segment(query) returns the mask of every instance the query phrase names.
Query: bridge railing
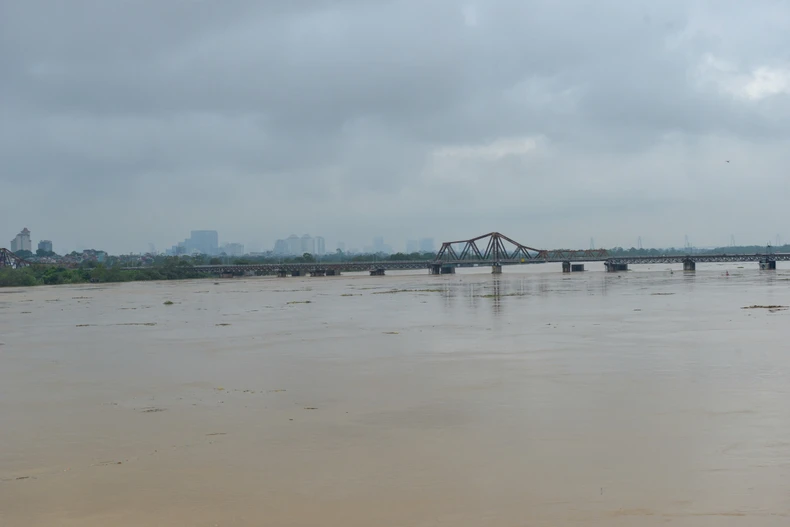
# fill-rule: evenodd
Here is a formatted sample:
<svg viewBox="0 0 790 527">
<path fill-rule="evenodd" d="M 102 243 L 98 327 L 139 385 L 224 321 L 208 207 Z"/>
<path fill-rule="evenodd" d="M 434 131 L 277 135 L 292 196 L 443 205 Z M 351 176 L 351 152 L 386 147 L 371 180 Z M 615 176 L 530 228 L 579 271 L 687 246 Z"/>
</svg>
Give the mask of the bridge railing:
<svg viewBox="0 0 790 527">
<path fill-rule="evenodd" d="M 605 260 L 610 257 L 608 253 L 605 249 L 577 250 L 565 249 L 557 249 L 555 250 L 545 250 L 540 252 L 539 258 L 546 260 L 553 261 L 594 260 Z"/>
</svg>

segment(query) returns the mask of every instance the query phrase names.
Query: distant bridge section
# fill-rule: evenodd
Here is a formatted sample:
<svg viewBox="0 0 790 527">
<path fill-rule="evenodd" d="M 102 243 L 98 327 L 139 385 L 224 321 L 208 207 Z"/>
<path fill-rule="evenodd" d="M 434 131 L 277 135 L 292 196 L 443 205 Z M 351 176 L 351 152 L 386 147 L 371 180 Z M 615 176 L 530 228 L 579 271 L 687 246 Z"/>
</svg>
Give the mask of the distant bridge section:
<svg viewBox="0 0 790 527">
<path fill-rule="evenodd" d="M 726 254 L 686 255 L 641 256 L 633 257 L 618 257 L 608 258 L 605 262 L 606 269 L 611 272 L 627 270 L 629 264 L 663 264 L 682 263 L 684 271 L 695 271 L 697 263 L 752 262 L 757 262 L 761 270 L 776 270 L 776 261 L 790 261 L 790 253 L 768 253 L 764 254 Z"/>
<path fill-rule="evenodd" d="M 654 264 L 661 263 L 665 264 L 678 263 L 689 261 L 698 263 L 737 262 L 759 262 L 766 259 L 771 259 L 775 261 L 790 261 L 790 253 L 776 253 L 774 254 L 754 254 L 750 255 L 734 254 L 706 255 L 673 255 L 633 257 L 617 257 L 607 258 L 606 261 L 614 263 L 627 264 Z"/>
<path fill-rule="evenodd" d="M 403 270 L 426 269 L 430 261 L 385 261 L 349 262 L 333 262 L 285 263 L 241 264 L 198 265 L 193 268 L 199 271 L 220 274 L 239 274 L 247 272 L 254 272 L 260 274 L 284 276 L 333 276 L 338 275 L 342 272 L 364 272 L 369 271 L 373 274 L 383 274 L 387 270 Z"/>
</svg>

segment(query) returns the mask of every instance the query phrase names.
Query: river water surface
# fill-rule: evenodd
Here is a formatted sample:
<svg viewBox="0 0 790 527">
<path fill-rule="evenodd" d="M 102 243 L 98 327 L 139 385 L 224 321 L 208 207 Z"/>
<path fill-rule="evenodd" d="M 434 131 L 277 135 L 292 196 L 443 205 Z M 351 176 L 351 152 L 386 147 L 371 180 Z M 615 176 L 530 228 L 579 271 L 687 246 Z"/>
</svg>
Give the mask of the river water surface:
<svg viewBox="0 0 790 527">
<path fill-rule="evenodd" d="M 389 273 L 384 277 L 269 278 L 0 289 L 0 526 L 286 526 L 290 527 L 467 526 L 790 526 L 790 310 L 744 306 L 790 306 L 790 272 L 700 264 L 696 273 L 671 272 L 663 265 L 610 275 L 599 270 L 563 276 L 554 265 L 508 268 L 498 278 L 481 269 L 445 276 Z"/>
</svg>

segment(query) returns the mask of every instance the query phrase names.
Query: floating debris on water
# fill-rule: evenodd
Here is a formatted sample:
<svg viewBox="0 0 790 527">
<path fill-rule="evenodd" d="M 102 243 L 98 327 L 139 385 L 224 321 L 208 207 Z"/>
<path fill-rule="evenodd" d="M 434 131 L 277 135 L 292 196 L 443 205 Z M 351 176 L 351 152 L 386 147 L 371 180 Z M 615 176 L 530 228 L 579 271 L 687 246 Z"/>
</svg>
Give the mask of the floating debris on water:
<svg viewBox="0 0 790 527">
<path fill-rule="evenodd" d="M 775 313 L 781 311 L 787 310 L 789 306 L 775 305 L 754 305 L 750 306 L 743 307 L 740 309 L 766 309 L 770 313 Z"/>
</svg>

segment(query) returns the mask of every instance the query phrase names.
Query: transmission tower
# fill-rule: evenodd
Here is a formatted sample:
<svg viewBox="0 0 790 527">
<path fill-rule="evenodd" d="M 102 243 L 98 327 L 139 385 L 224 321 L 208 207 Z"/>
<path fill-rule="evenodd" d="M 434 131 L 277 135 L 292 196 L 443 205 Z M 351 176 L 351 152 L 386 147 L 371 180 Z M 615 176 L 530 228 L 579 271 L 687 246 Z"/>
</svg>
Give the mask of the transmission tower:
<svg viewBox="0 0 790 527">
<path fill-rule="evenodd" d="M 641 236 L 639 236 L 637 242 L 637 249 L 641 250 L 642 249 L 643 249 L 642 239 Z"/>
<path fill-rule="evenodd" d="M 685 248 L 687 252 L 691 252 L 692 248 L 689 240 L 688 235 L 685 235 Z"/>
<path fill-rule="evenodd" d="M 733 234 L 731 234 L 730 239 L 730 247 L 734 247 L 735 245 L 735 238 Z"/>
<path fill-rule="evenodd" d="M 590 239 L 590 250 L 594 250 L 595 248 L 594 238 L 592 236 Z"/>
</svg>

